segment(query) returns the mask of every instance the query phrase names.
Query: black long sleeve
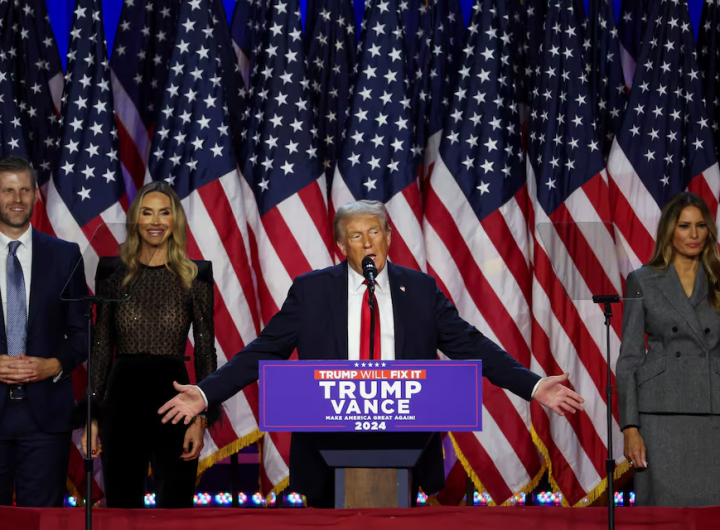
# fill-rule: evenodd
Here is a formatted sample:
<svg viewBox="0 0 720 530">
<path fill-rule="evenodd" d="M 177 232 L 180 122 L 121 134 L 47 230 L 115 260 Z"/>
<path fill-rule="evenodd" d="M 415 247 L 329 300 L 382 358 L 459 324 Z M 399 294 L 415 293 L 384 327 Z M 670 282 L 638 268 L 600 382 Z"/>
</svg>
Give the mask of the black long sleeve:
<svg viewBox="0 0 720 530">
<path fill-rule="evenodd" d="M 139 279 L 132 286 L 122 286 L 127 268 L 117 258 L 101 260 L 96 277 L 96 293 L 111 300 L 130 295 L 127 300 L 119 302 L 102 302 L 98 305 L 93 341 L 91 378 L 95 395 L 94 406 L 98 408 L 98 417 L 103 408 L 108 381 L 115 355 L 157 355 L 184 357 L 191 323 L 193 327 L 194 347 L 194 363 L 197 381 L 203 380 L 217 368 L 217 359 L 215 347 L 213 309 L 214 300 L 212 270 L 210 262 L 199 262 L 199 275 L 193 280 L 190 291 L 184 290 L 171 271 L 164 267 L 146 267 Z M 220 411 L 214 411 L 214 417 Z"/>
</svg>

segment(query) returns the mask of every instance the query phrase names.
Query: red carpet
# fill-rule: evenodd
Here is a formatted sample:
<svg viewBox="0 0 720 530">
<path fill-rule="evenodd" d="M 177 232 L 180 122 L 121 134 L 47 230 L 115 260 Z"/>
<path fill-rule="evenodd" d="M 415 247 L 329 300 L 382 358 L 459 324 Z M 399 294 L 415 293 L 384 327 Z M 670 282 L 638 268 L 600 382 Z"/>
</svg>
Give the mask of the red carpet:
<svg viewBox="0 0 720 530">
<path fill-rule="evenodd" d="M 100 509 L 95 511 L 93 530 L 215 530 L 243 528 L 248 530 L 303 529 L 328 528 L 334 530 L 374 530 L 397 529 L 420 530 L 462 530 L 466 529 L 501 530 L 527 529 L 540 530 L 602 530 L 607 528 L 605 508 L 574 509 L 540 507 L 476 508 L 426 507 L 416 509 L 338 510 L 249 509 L 207 509 L 201 508 L 173 511 L 148 509 L 142 510 L 118 510 Z M 638 530 L 701 530 L 720 529 L 720 507 L 687 509 L 657 508 L 633 508 L 616 509 L 616 528 Z M 0 508 L 0 527 L 4 530 L 82 530 L 84 526 L 84 512 L 81 508 L 50 509 Z"/>
</svg>

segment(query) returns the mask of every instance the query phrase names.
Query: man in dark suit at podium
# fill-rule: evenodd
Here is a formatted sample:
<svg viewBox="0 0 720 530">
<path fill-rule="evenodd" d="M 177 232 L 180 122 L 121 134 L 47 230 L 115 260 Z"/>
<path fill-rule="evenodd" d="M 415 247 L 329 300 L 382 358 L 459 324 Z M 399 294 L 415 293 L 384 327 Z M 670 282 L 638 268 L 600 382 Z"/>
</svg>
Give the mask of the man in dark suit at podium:
<svg viewBox="0 0 720 530">
<path fill-rule="evenodd" d="M 392 235 L 383 203 L 374 201 L 360 201 L 339 207 L 334 221 L 335 241 L 347 259 L 339 265 L 311 272 L 296 278 L 281 309 L 271 320 L 256 339 L 228 363 L 197 386 L 175 384 L 179 394 L 160 409 L 165 421 L 188 421 L 211 405 L 219 404 L 258 379 L 258 361 L 288 359 L 295 347 L 300 360 L 368 359 L 370 314 L 367 302 L 369 296 L 362 268 L 363 259 L 371 257 L 377 269 L 375 293 L 377 310 L 374 358 L 386 360 L 435 359 L 438 349 L 452 359 L 481 359 L 483 364 L 483 374 L 493 384 L 505 388 L 529 401 L 533 399 L 562 415 L 582 409 L 583 398 L 562 385 L 569 375 L 542 378 L 527 369 L 458 315 L 457 311 L 438 288 L 432 276 L 387 262 L 387 257 Z M 293 433 L 290 454 L 290 488 L 306 495 L 309 507 L 333 507 L 333 473 L 324 463 L 317 450 L 326 434 Z M 442 452 L 438 435 L 426 449 L 423 461 L 413 471 L 413 477 L 426 492 L 433 492 L 442 488 L 444 483 Z"/>
<path fill-rule="evenodd" d="M 67 283 L 70 295 L 87 295 L 87 288 L 83 269 L 78 245 L 60 240 L 37 231 L 29 224 L 36 196 L 36 179 L 34 171 L 26 160 L 15 157 L 0 158 L 0 291 L 2 298 L 0 317 L 0 505 L 12 505 L 14 491 L 17 506 L 62 507 L 66 483 L 71 440 L 71 417 L 75 406 L 70 373 L 87 358 L 87 324 L 82 303 L 62 303 L 61 295 Z"/>
</svg>

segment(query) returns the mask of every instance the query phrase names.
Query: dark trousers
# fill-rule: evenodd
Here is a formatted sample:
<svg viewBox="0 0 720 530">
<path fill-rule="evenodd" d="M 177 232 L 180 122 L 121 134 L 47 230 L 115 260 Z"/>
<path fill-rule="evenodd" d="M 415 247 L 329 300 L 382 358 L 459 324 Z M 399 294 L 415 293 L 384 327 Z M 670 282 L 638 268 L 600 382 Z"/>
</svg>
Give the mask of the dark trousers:
<svg viewBox="0 0 720 530">
<path fill-rule="evenodd" d="M 4 409 L 0 418 L 0 505 L 13 505 L 13 491 L 16 497 L 16 505 L 24 507 L 62 507 L 66 486 L 71 439 L 71 432 L 55 433 L 44 433 L 33 418 L 27 399 L 16 401 L 6 400 Z"/>
<path fill-rule="evenodd" d="M 181 460 L 186 425 L 161 424 L 157 409 L 176 393 L 172 385 L 173 379 L 184 384 L 188 379 L 183 361 L 159 356 L 129 355 L 116 360 L 112 370 L 106 397 L 106 407 L 101 420 L 102 460 L 107 505 L 112 508 L 140 508 L 144 506 L 145 485 L 150 465 L 155 486 L 156 506 L 160 508 L 192 508 L 198 460 L 188 461 Z"/>
</svg>

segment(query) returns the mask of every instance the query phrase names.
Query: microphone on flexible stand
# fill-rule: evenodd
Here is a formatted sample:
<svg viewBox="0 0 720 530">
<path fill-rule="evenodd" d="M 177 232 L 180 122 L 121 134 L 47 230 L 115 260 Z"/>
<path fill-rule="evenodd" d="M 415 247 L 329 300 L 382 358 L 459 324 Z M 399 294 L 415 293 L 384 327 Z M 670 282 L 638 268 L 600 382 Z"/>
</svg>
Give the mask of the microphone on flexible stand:
<svg viewBox="0 0 720 530">
<path fill-rule="evenodd" d="M 366 256 L 363 260 L 361 265 L 364 278 L 367 280 L 367 286 L 369 293 L 368 300 L 368 304 L 370 311 L 370 331 L 369 354 L 370 360 L 374 360 L 375 321 L 374 293 L 375 283 L 375 278 L 379 272 L 373 260 L 370 256 Z"/>
</svg>

